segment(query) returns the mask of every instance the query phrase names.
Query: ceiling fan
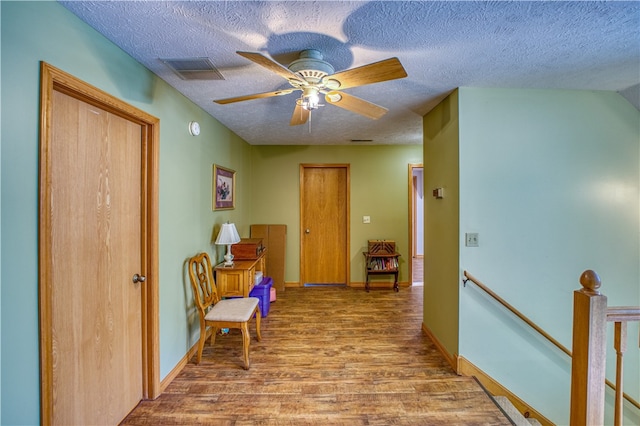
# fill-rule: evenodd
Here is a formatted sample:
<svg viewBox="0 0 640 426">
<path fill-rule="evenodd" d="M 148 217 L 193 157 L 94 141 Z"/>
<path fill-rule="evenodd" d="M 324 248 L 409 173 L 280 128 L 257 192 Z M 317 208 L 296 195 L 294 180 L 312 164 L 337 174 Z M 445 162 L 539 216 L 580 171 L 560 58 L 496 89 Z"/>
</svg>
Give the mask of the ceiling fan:
<svg viewBox="0 0 640 426">
<path fill-rule="evenodd" d="M 301 96 L 297 99 L 290 123 L 292 126 L 306 123 L 310 118 L 311 112 L 321 106 L 319 95 L 324 95 L 325 102 L 376 120 L 389 111 L 385 108 L 341 91 L 343 89 L 407 77 L 407 73 L 397 58 L 392 58 L 336 73 L 332 65 L 323 60 L 323 56 L 318 50 L 308 49 L 301 52 L 298 59 L 294 61 L 286 68 L 273 60 L 259 53 L 238 51 L 236 53 L 258 64 L 288 80 L 292 88 L 288 89 L 229 98 L 213 101 L 219 104 L 226 104 L 255 99 L 285 95 L 298 91 L 302 92 Z"/>
</svg>

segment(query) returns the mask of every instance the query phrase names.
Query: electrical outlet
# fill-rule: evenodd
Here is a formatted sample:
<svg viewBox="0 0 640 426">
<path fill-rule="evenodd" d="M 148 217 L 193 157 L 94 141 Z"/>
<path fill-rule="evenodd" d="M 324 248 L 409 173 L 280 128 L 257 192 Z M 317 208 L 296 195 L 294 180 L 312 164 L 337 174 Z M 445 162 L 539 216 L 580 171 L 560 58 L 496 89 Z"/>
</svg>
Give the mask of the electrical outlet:
<svg viewBox="0 0 640 426">
<path fill-rule="evenodd" d="M 478 233 L 465 233 L 465 245 L 468 247 L 478 247 L 479 245 L 479 240 Z"/>
<path fill-rule="evenodd" d="M 371 221 L 370 216 L 363 216 L 362 222 L 365 224 L 367 224 L 371 223 Z"/>
</svg>

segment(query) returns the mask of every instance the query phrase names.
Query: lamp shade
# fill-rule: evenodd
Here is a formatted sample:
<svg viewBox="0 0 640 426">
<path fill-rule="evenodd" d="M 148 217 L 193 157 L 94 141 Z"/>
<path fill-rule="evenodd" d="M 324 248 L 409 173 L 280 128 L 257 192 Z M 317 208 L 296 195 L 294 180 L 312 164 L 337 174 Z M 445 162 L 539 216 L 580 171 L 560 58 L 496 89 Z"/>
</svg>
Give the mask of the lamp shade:
<svg viewBox="0 0 640 426">
<path fill-rule="evenodd" d="M 241 241 L 240 237 L 235 226 L 235 224 L 231 223 L 224 223 L 221 228 L 216 240 L 215 243 L 221 245 L 235 244 Z"/>
</svg>

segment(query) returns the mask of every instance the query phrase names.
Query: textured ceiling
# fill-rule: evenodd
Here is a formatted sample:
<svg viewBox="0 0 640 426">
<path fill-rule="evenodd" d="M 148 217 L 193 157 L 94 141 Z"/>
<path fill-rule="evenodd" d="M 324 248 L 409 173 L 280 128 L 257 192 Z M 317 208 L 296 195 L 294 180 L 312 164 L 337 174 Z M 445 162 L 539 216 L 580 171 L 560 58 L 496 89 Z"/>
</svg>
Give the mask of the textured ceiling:
<svg viewBox="0 0 640 426">
<path fill-rule="evenodd" d="M 458 87 L 610 90 L 619 92 L 638 108 L 640 103 L 640 2 L 594 2 L 588 1 L 552 2 L 400 1 L 380 2 L 354 1 L 59 1 L 63 5 L 229 128 L 251 144 L 350 144 L 352 140 L 372 140 L 374 144 L 422 144 L 422 117 L 442 98 Z M 290 87 L 282 77 L 236 54 L 236 50 L 260 52 L 287 66 L 303 49 L 319 49 L 336 72 L 393 57 L 399 58 L 408 74 L 406 78 L 347 89 L 345 92 L 390 109 L 382 118 L 374 121 L 329 104 L 312 113 L 310 125 L 288 126 L 297 94 L 219 105 L 212 100 L 272 91 Z M 182 80 L 161 59 L 209 58 L 225 80 Z"/>
</svg>

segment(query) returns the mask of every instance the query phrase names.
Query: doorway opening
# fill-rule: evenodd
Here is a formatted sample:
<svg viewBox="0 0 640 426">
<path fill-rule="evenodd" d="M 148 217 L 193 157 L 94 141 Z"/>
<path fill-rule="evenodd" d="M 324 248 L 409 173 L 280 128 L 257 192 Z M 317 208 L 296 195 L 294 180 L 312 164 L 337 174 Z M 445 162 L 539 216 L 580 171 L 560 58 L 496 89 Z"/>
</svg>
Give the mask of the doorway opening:
<svg viewBox="0 0 640 426">
<path fill-rule="evenodd" d="M 423 164 L 409 164 L 409 223 L 409 227 L 410 233 L 409 237 L 410 249 L 409 264 L 410 283 L 414 286 L 419 286 L 423 285 L 424 277 L 424 193 Z"/>
</svg>

